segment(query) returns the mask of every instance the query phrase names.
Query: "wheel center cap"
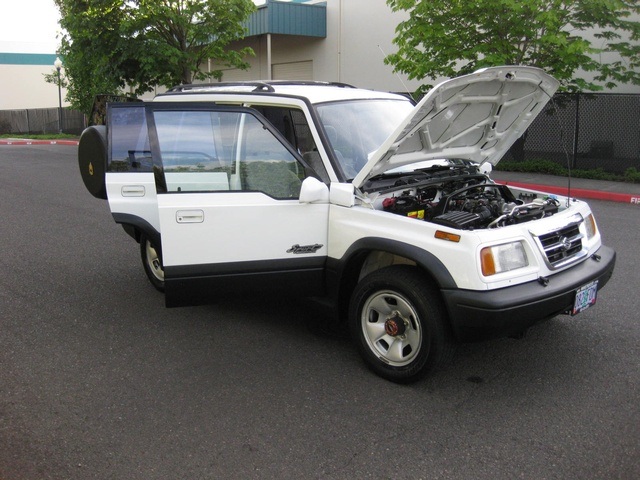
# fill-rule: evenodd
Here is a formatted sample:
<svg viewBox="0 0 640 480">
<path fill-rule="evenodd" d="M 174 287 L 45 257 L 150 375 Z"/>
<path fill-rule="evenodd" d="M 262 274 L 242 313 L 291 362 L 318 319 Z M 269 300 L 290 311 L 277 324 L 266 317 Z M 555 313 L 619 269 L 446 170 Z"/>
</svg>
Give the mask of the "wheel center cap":
<svg viewBox="0 0 640 480">
<path fill-rule="evenodd" d="M 405 332 L 405 325 L 403 320 L 397 313 L 385 321 L 385 332 L 389 335 L 394 337 L 399 335 L 403 335 Z"/>
</svg>

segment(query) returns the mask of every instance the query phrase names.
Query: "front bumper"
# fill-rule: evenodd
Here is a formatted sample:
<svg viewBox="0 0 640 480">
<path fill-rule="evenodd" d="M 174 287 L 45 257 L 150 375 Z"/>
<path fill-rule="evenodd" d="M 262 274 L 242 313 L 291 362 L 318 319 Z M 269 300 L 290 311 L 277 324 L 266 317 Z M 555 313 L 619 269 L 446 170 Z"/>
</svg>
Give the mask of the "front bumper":
<svg viewBox="0 0 640 480">
<path fill-rule="evenodd" d="M 602 246 L 596 253 L 583 262 L 564 271 L 549 277 L 546 286 L 537 281 L 490 291 L 478 291 L 451 289 L 442 291 L 448 311 L 455 337 L 460 341 L 472 341 L 519 334 L 535 323 L 568 311 L 573 307 L 576 289 L 594 280 L 598 280 L 598 291 L 606 284 L 613 273 L 616 257 L 615 251 L 608 247 Z"/>
</svg>

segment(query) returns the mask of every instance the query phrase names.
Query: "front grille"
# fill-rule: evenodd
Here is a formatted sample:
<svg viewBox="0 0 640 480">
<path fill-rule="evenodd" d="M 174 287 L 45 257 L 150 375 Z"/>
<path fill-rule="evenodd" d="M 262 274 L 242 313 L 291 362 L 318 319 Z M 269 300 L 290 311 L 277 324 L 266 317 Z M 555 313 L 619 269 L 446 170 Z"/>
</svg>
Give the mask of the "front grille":
<svg viewBox="0 0 640 480">
<path fill-rule="evenodd" d="M 539 244 L 542 249 L 551 268 L 559 268 L 568 264 L 584 256 L 582 252 L 582 241 L 583 235 L 579 230 L 579 223 L 575 223 L 563 228 L 537 237 Z"/>
</svg>

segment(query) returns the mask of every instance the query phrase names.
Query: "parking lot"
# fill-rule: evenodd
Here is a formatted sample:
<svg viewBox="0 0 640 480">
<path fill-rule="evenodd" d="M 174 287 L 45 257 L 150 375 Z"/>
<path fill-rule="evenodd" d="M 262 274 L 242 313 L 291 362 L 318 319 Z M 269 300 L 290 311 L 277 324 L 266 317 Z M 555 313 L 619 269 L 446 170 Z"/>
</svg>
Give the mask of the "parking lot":
<svg viewBox="0 0 640 480">
<path fill-rule="evenodd" d="M 112 219 L 105 201 L 96 200 L 84 188 L 77 169 L 76 146 L 0 146 L 0 269 L 0 479 L 236 479 L 262 478 L 553 479 L 631 479 L 640 477 L 640 341 L 637 235 L 640 211 L 636 205 L 590 201 L 606 243 L 618 251 L 617 270 L 594 307 L 575 317 L 561 316 L 532 328 L 524 339 L 505 339 L 461 346 L 449 367 L 412 386 L 399 386 L 380 379 L 366 369 L 348 339 L 321 335 L 312 326 L 318 315 L 312 303 L 281 298 L 257 297 L 249 291 L 207 307 L 165 309 L 163 298 L 146 280 L 136 245 Z"/>
</svg>

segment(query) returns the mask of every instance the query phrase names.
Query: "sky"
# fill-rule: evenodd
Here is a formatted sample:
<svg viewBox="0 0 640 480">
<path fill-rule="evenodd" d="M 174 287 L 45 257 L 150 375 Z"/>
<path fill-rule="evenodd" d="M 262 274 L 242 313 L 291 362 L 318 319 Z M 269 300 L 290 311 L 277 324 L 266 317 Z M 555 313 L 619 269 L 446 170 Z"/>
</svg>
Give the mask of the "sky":
<svg viewBox="0 0 640 480">
<path fill-rule="evenodd" d="M 53 0 L 0 0 L 0 52 L 9 53 L 55 53 L 59 42 L 56 37 L 59 32 L 59 13 Z M 262 4 L 266 0 L 253 0 L 257 4 Z"/>
<path fill-rule="evenodd" d="M 53 0 L 0 0 L 0 52 L 9 53 L 55 53 L 59 42 L 56 38 L 59 28 L 58 22 L 59 14 Z"/>
</svg>

